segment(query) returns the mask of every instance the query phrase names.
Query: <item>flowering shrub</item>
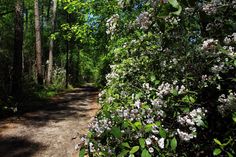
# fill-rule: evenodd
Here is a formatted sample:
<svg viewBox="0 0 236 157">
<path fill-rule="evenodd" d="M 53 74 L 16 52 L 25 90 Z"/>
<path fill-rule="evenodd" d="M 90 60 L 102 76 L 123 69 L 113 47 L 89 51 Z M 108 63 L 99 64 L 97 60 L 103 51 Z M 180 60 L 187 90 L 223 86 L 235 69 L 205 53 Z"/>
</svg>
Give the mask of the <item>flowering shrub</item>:
<svg viewBox="0 0 236 157">
<path fill-rule="evenodd" d="M 52 83 L 51 87 L 56 89 L 59 88 L 63 88 L 65 86 L 65 82 L 66 70 L 63 68 L 62 68 L 55 66 L 52 72 L 52 76 L 53 84 Z"/>
<path fill-rule="evenodd" d="M 90 126 L 90 131 L 85 140 L 89 153 L 95 156 L 140 156 L 144 157 L 157 156 L 215 156 L 219 155 L 232 157 L 236 155 L 235 114 L 236 110 L 235 77 L 236 60 L 235 47 L 235 21 L 231 20 L 236 16 L 234 14 L 224 19 L 225 6 L 230 14 L 235 11 L 235 1 L 225 2 L 205 2 L 201 5 L 180 3 L 174 0 L 170 0 L 167 2 L 162 1 L 154 4 L 152 0 L 145 3 L 138 2 L 133 5 L 133 13 L 136 17 L 113 15 L 108 21 L 108 34 L 114 35 L 109 44 L 110 52 L 113 62 L 110 66 L 111 71 L 106 77 L 107 83 L 103 91 L 99 95 L 99 102 L 102 106 L 102 109 Z M 219 25 L 222 31 L 215 33 L 209 26 L 216 27 L 219 17 L 229 24 Z M 120 0 L 118 5 L 123 11 L 127 8 L 130 12 L 130 6 Z M 129 24 L 117 25 L 117 20 L 121 23 L 129 18 Z"/>
</svg>

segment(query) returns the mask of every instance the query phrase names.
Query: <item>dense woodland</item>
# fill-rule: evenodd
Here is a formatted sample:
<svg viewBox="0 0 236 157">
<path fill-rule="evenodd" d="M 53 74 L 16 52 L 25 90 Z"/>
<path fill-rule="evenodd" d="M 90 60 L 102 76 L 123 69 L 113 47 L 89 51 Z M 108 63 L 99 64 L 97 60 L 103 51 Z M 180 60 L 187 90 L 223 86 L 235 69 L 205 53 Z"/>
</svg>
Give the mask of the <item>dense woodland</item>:
<svg viewBox="0 0 236 157">
<path fill-rule="evenodd" d="M 86 82 L 92 82 L 101 89 L 99 96 L 99 102 L 102 108 L 90 126 L 90 130 L 86 136 L 82 138 L 80 156 L 87 154 L 91 156 L 139 156 L 144 157 L 159 156 L 163 157 L 184 156 L 188 157 L 223 156 L 231 157 L 236 156 L 236 22 L 236 0 L 213 0 L 209 1 L 187 0 L 34 0 L 16 0 L 12 1 L 0 0 L 0 108 L 1 112 L 14 111 L 24 108 L 24 100 L 34 93 L 39 96 L 44 95 L 48 96 L 60 89 L 78 86 Z"/>
<path fill-rule="evenodd" d="M 99 24 L 100 20 L 96 14 L 100 14 L 100 9 L 96 8 L 96 2 L 77 2 L 50 0 L 38 0 L 40 1 L 26 0 L 12 1 L 0 0 L 0 33 L 0 53 L 1 57 L 0 66 L 1 71 L 0 78 L 0 90 L 1 110 L 11 110 L 17 107 L 18 102 L 25 101 L 29 94 L 34 93 L 35 96 L 44 97 L 54 95 L 60 89 L 75 87 L 86 82 L 98 82 L 105 85 L 104 78 L 97 76 L 104 76 L 99 74 L 104 60 L 108 51 L 105 43 L 108 37 L 105 32 L 105 24 Z M 106 2 L 98 2 L 103 5 Z"/>
</svg>

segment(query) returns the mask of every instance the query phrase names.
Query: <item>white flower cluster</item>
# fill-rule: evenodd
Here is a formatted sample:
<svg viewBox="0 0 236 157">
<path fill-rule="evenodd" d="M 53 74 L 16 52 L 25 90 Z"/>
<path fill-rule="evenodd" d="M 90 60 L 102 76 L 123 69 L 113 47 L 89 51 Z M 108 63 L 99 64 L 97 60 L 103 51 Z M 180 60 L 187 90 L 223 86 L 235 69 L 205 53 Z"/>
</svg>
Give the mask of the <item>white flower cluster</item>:
<svg viewBox="0 0 236 157">
<path fill-rule="evenodd" d="M 186 6 L 185 11 L 189 13 L 193 13 L 194 12 L 194 8 L 191 8 L 187 7 Z"/>
<path fill-rule="evenodd" d="M 159 147 L 159 148 L 164 149 L 165 145 L 165 139 L 163 138 L 157 139 L 159 138 L 153 135 L 152 136 L 145 139 L 145 142 L 146 144 L 149 148 L 149 152 L 152 153 L 154 152 L 154 150 L 151 146 L 152 144 L 157 142 L 157 143 Z"/>
<path fill-rule="evenodd" d="M 224 62 L 221 62 L 220 65 L 213 65 L 215 66 L 211 67 L 211 71 L 216 74 L 217 74 L 223 70 L 225 66 Z"/>
<path fill-rule="evenodd" d="M 178 17 L 169 16 L 165 18 L 165 21 L 174 25 L 176 25 L 180 22 L 180 18 Z"/>
<path fill-rule="evenodd" d="M 203 4 L 202 9 L 207 15 L 212 15 L 216 13 L 217 13 L 217 5 L 215 3 L 209 2 L 211 3 L 207 3 Z"/>
<path fill-rule="evenodd" d="M 149 83 L 144 83 L 143 85 L 143 89 L 146 93 L 147 94 L 149 95 L 152 90 L 153 90 L 155 89 L 151 87 Z"/>
<path fill-rule="evenodd" d="M 236 42 L 236 33 L 231 34 L 233 35 L 229 35 L 225 37 L 224 42 L 226 45 L 235 44 Z"/>
<path fill-rule="evenodd" d="M 92 123 L 91 123 L 89 127 L 91 128 L 89 129 L 96 131 L 96 136 L 99 136 L 97 137 L 101 136 L 102 133 L 107 130 L 110 130 L 112 126 L 112 122 L 108 119 L 104 117 L 103 118 L 98 120 L 97 118 L 94 119 Z"/>
<path fill-rule="evenodd" d="M 218 40 L 210 39 L 208 39 L 204 41 L 203 42 L 201 49 L 204 50 L 208 50 L 212 49 L 218 44 Z"/>
<path fill-rule="evenodd" d="M 185 141 L 189 141 L 194 138 L 197 136 L 191 133 L 184 132 L 179 129 L 177 129 L 177 132 L 181 140 Z"/>
<path fill-rule="evenodd" d="M 146 30 L 148 29 L 152 22 L 150 18 L 151 18 L 151 15 L 147 12 L 143 12 L 137 17 L 136 22 L 140 27 L 141 29 Z"/>
<path fill-rule="evenodd" d="M 163 96 L 170 94 L 173 89 L 173 85 L 169 84 L 170 83 L 165 83 L 163 82 L 162 84 L 158 86 L 157 91 L 156 93 L 158 97 L 163 98 Z"/>
<path fill-rule="evenodd" d="M 198 126 L 199 127 L 204 125 L 203 119 L 204 119 L 206 115 L 205 114 L 207 111 L 203 108 L 198 108 L 191 111 L 191 112 L 186 115 L 182 116 L 178 116 L 177 118 L 177 122 L 179 123 L 183 126 L 188 126 L 191 133 L 184 132 L 179 129 L 177 129 L 177 133 L 178 133 L 180 138 L 185 141 L 189 141 L 191 139 L 196 137 L 196 126 Z"/>
<path fill-rule="evenodd" d="M 178 82 L 174 81 L 173 84 L 166 83 L 162 83 L 162 84 L 158 86 L 157 91 L 156 93 L 159 98 L 163 98 L 163 96 L 170 94 L 174 89 L 177 93 L 175 94 L 182 94 L 186 92 L 186 89 L 184 85 L 179 86 L 175 84 Z"/>
<path fill-rule="evenodd" d="M 223 47 L 226 51 L 227 49 L 227 55 L 232 58 L 235 58 L 236 56 L 236 51 L 235 47 L 229 46 L 225 46 Z"/>
<path fill-rule="evenodd" d="M 119 77 L 119 76 L 113 69 L 112 72 L 107 74 L 106 76 L 107 84 L 108 86 L 112 81 L 112 80 Z"/>
<path fill-rule="evenodd" d="M 217 13 L 219 8 L 221 8 L 223 6 L 230 6 L 234 9 L 236 9 L 236 0 L 232 0 L 232 1 L 227 3 L 226 1 L 220 0 L 212 0 L 211 2 L 205 3 L 203 4 L 202 9 L 207 15 L 212 15 Z"/>
<path fill-rule="evenodd" d="M 230 114 L 233 110 L 233 112 L 236 111 L 236 93 L 235 93 L 231 91 L 230 91 L 229 95 L 226 96 L 225 94 L 220 95 L 218 99 L 218 101 L 222 104 L 218 106 L 218 110 L 221 114 L 223 116 L 225 115 L 227 111 L 231 111 Z"/>
<path fill-rule="evenodd" d="M 113 35 L 115 32 L 118 24 L 119 16 L 120 15 L 116 14 L 114 15 L 106 21 L 107 30 L 106 33 L 109 34 Z"/>
<path fill-rule="evenodd" d="M 203 124 L 203 119 L 205 116 L 206 109 L 205 111 L 204 108 L 198 108 L 193 110 L 190 113 L 184 116 L 179 116 L 178 115 L 177 120 L 181 125 L 188 126 L 202 126 Z"/>
<path fill-rule="evenodd" d="M 119 7 L 124 8 L 125 4 L 125 1 L 123 0 L 118 0 L 118 6 L 121 6 Z"/>
<path fill-rule="evenodd" d="M 99 96 L 98 94 L 99 99 L 99 103 L 102 104 L 103 100 L 102 102 L 103 98 L 103 97 L 105 94 L 106 93 L 105 90 L 101 90 L 103 91 L 99 92 Z"/>
</svg>

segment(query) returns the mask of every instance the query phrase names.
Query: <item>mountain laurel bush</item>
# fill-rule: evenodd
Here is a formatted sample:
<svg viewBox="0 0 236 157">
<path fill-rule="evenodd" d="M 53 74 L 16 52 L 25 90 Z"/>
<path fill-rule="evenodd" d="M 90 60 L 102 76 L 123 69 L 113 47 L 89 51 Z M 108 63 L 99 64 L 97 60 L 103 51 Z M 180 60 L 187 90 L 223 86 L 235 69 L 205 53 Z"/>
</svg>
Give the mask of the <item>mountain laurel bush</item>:
<svg viewBox="0 0 236 157">
<path fill-rule="evenodd" d="M 102 106 L 99 113 L 90 125 L 90 131 L 84 139 L 85 145 L 82 149 L 87 148 L 89 154 L 95 156 L 116 156 L 120 157 L 127 156 L 139 156 L 143 157 L 160 156 L 165 157 L 184 156 L 188 157 L 193 156 L 199 157 L 204 156 L 226 156 L 231 157 L 236 156 L 236 75 L 236 34 L 236 4 L 236 0 L 224 1 L 218 0 L 199 2 L 201 1 L 180 1 L 172 0 L 155 2 L 151 0 L 130 2 L 119 0 L 114 14 L 107 18 L 107 35 L 112 37 L 108 45 L 112 62 L 110 66 L 111 72 L 106 75 L 107 84 L 99 95 L 99 102 Z"/>
</svg>

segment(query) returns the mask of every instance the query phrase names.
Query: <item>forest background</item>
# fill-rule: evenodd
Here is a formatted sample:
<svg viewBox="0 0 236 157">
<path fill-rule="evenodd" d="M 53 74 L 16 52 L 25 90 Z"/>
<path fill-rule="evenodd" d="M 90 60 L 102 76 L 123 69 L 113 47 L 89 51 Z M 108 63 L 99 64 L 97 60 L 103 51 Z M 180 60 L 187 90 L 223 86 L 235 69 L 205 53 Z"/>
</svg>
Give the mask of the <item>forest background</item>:
<svg viewBox="0 0 236 157">
<path fill-rule="evenodd" d="M 85 148 L 95 156 L 141 156 L 145 157 L 154 156 L 236 156 L 236 142 L 236 106 L 235 79 L 236 55 L 235 51 L 236 41 L 236 0 L 216 0 L 208 1 L 186 0 L 108 0 L 86 0 L 82 1 L 74 0 L 18 0 L 9 2 L 5 0 L 0 1 L 0 30 L 1 34 L 0 39 L 0 89 L 1 111 L 5 112 L 20 111 L 24 106 L 25 99 L 31 98 L 32 93 L 40 97 L 51 96 L 64 87 L 77 86 L 85 82 L 94 82 L 97 86 L 102 88 L 99 101 L 102 106 L 101 110 L 94 121 L 84 143 L 89 147 L 84 147 L 81 152 L 85 152 Z"/>
</svg>

